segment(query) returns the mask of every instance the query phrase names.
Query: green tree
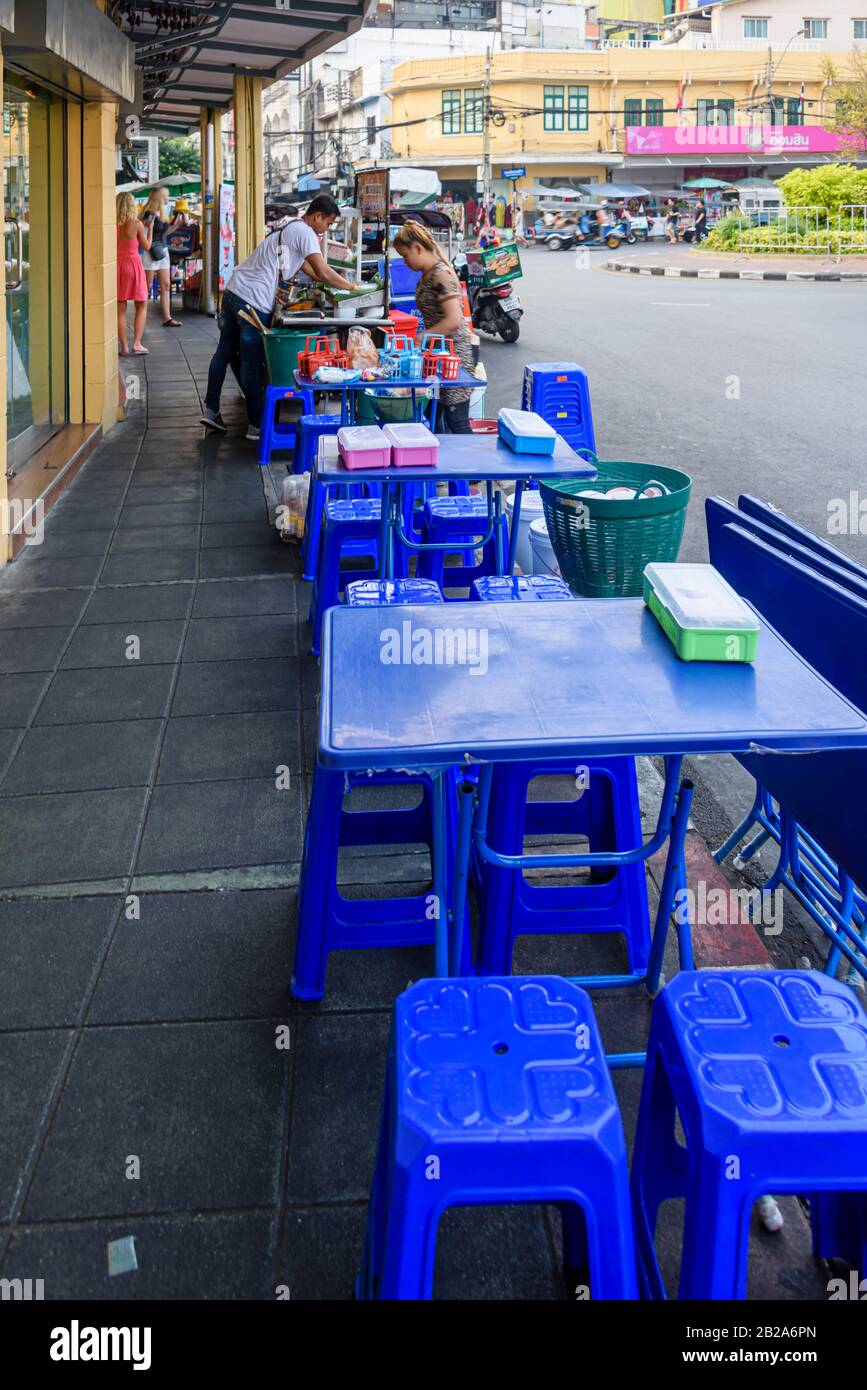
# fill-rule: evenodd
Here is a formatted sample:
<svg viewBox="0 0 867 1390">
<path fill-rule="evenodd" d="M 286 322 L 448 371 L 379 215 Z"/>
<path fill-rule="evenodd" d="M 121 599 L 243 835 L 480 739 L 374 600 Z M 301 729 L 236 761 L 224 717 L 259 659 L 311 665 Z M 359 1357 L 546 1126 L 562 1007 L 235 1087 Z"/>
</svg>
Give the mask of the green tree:
<svg viewBox="0 0 867 1390">
<path fill-rule="evenodd" d="M 831 94 L 835 104 L 834 115 L 826 123 L 827 127 L 835 132 L 839 138 L 841 152 L 848 157 L 864 153 L 867 148 L 867 56 L 856 48 L 850 57 L 848 71 L 842 78 L 829 58 L 823 64 L 823 75 L 831 85 Z"/>
<path fill-rule="evenodd" d="M 840 208 L 848 205 L 867 206 L 867 170 L 849 164 L 829 163 L 809 168 L 793 169 L 778 181 L 788 207 L 823 207 L 830 214 L 836 214 Z"/>
<path fill-rule="evenodd" d="M 159 172 L 161 178 L 180 173 L 198 174 L 200 170 L 199 136 L 185 137 L 168 137 L 159 140 Z"/>
</svg>

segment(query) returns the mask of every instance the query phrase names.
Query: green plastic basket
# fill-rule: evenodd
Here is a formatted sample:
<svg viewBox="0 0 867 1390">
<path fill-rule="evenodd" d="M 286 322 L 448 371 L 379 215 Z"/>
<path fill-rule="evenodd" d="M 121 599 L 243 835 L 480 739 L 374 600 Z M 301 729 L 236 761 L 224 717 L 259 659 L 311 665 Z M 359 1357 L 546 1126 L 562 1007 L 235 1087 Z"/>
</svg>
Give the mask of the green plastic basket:
<svg viewBox="0 0 867 1390">
<path fill-rule="evenodd" d="M 304 350 L 308 334 L 293 330 L 276 329 L 263 335 L 262 339 L 266 360 L 269 381 L 272 385 L 285 386 L 294 386 L 295 382 L 294 374 L 297 368 L 299 353 Z"/>
<path fill-rule="evenodd" d="M 611 462 L 590 458 L 599 471 L 597 482 L 576 479 L 540 484 L 547 528 L 563 578 L 575 593 L 586 597 L 638 596 L 642 595 L 644 566 L 653 561 L 676 561 L 681 543 L 692 481 L 687 474 L 674 469 L 631 462 Z M 627 486 L 640 492 L 654 483 L 663 489 L 663 496 L 628 499 L 584 497 L 577 495 L 589 489 L 605 491 L 616 486 Z"/>
<path fill-rule="evenodd" d="M 401 397 L 379 396 L 371 390 L 357 393 L 355 405 L 357 423 L 362 424 L 397 423 L 414 420 L 414 409 L 412 396 Z M 417 391 L 416 396 L 420 401 L 429 399 L 427 392 Z"/>
</svg>

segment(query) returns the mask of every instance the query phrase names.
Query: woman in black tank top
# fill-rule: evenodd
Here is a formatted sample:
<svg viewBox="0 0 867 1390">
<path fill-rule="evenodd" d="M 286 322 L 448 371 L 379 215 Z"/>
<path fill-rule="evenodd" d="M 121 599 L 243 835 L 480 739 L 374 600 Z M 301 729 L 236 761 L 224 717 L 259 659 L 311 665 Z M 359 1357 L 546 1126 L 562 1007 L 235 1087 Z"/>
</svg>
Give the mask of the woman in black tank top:
<svg viewBox="0 0 867 1390">
<path fill-rule="evenodd" d="M 169 224 L 166 217 L 167 191 L 163 186 L 151 192 L 143 219 L 144 223 L 153 227 L 153 236 L 150 250 L 143 257 L 148 286 L 148 298 L 152 291 L 154 276 L 159 277 L 160 299 L 164 327 L 179 327 L 180 323 L 171 316 L 171 267 L 168 249 L 165 239 Z"/>
</svg>

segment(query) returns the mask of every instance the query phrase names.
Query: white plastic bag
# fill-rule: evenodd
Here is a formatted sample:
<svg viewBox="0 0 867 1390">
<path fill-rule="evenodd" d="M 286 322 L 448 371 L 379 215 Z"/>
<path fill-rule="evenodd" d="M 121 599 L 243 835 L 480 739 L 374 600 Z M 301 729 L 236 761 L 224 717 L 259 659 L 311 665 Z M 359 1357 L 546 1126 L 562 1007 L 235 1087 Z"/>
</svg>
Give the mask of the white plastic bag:
<svg viewBox="0 0 867 1390">
<path fill-rule="evenodd" d="M 297 475 L 288 475 L 283 484 L 280 503 L 277 508 L 276 525 L 282 540 L 291 542 L 303 539 L 310 479 L 309 472 Z"/>
</svg>

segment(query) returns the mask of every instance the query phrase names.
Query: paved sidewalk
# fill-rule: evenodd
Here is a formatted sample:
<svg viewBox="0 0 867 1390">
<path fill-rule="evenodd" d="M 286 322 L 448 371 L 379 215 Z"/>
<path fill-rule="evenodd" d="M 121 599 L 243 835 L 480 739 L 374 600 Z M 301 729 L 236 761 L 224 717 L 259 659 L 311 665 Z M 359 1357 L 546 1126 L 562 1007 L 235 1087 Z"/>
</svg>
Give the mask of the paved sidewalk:
<svg viewBox="0 0 867 1390">
<path fill-rule="evenodd" d="M 307 587 L 299 581 L 297 549 L 277 541 L 237 392 L 224 394 L 229 437 L 204 437 L 197 416 L 215 333 L 213 323 L 190 316 L 179 331 L 148 330 L 149 358 L 123 363 L 142 395 L 49 516 L 44 544 L 30 549 L 0 576 L 0 1110 L 0 1277 L 44 1278 L 47 1299 L 270 1299 L 286 1285 L 293 1299 L 351 1298 L 374 1154 L 390 1005 L 400 989 L 431 968 L 427 950 L 337 953 L 322 1007 L 287 1005 L 304 814 L 315 752 L 318 667 L 308 654 Z M 444 1222 L 437 1264 L 437 1295 L 450 1298 L 565 1299 L 553 1212 L 517 1208 L 450 1213 Z M 755 1231 L 751 1297 L 822 1298 L 826 1293 L 799 1208 L 791 1201 L 781 1236 Z M 356 851 L 340 861 L 343 891 L 417 891 L 430 870 L 425 854 Z M 571 971 L 624 968 L 621 943 L 586 938 L 535 942 L 519 952 L 518 969 Z M 650 1005 L 637 994 L 597 999 L 605 1043 L 613 1049 L 643 1046 Z M 634 1128 L 640 1074 L 616 1075 L 628 1136 Z M 137 1267 L 111 1275 L 108 1250 L 115 1241 Z M 677 1220 L 669 1217 L 663 1233 L 669 1271 L 675 1263 Z M 288 1018 L 291 1047 L 275 1046 Z M 649 821 L 654 780 L 644 776 Z"/>
</svg>

